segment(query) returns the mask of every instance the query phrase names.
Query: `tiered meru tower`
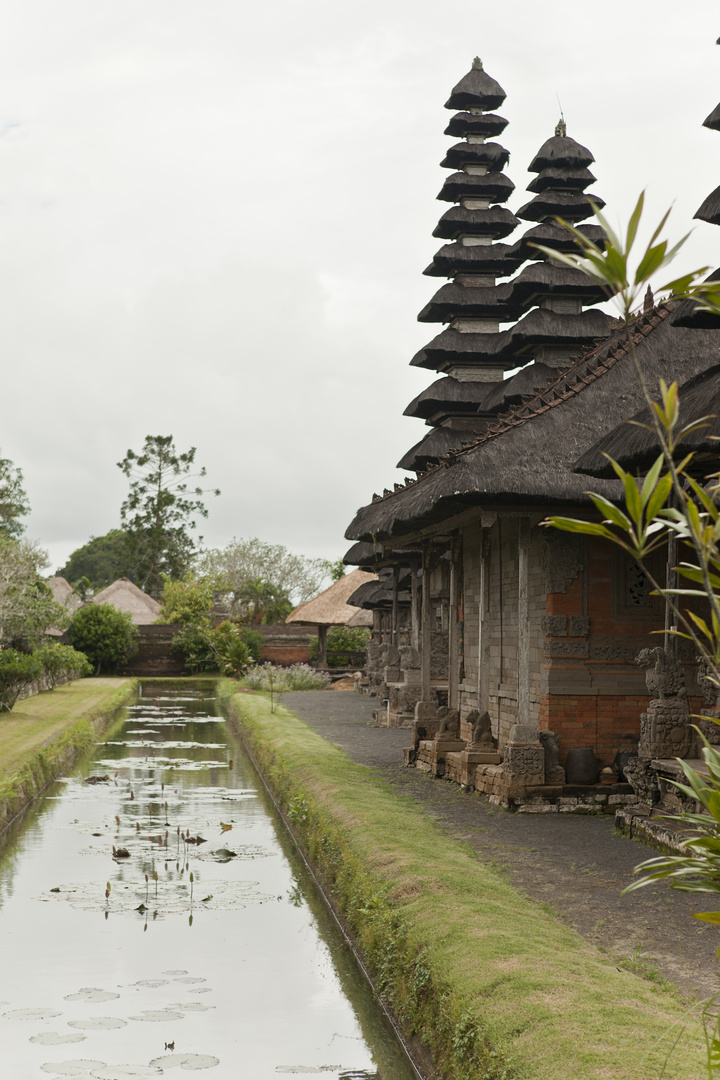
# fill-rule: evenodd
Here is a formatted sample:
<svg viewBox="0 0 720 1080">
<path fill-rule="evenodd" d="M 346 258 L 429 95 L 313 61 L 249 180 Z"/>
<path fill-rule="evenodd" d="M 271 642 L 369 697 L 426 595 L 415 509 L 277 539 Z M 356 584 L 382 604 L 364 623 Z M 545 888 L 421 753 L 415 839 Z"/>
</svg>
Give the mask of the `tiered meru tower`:
<svg viewBox="0 0 720 1080">
<path fill-rule="evenodd" d="M 535 197 L 515 215 L 503 206 L 515 187 L 502 171 L 510 156 L 503 146 L 487 139 L 502 132 L 508 122 L 492 111 L 502 104 L 506 94 L 476 58 L 469 73 L 455 86 L 445 107 L 457 110 L 445 132 L 465 139 L 451 147 L 441 165 L 454 171 L 446 180 L 437 199 L 456 204 L 443 215 L 433 235 L 450 242 L 441 247 L 424 274 L 449 278 L 419 315 L 421 322 L 448 324 L 410 363 L 433 370 L 442 376 L 408 405 L 404 414 L 424 419 L 432 430 L 398 462 L 398 467 L 420 472 L 482 431 L 497 413 L 547 381 L 552 371 L 608 332 L 608 318 L 602 312 L 582 310 L 606 297 L 584 274 L 550 264 L 533 244 L 564 250 L 573 248 L 573 239 L 554 221 L 558 215 L 576 225 L 594 212 L 585 190 L 596 180 L 586 167 L 594 160 L 589 151 L 567 136 L 563 121 L 537 154 L 529 169 L 538 174 L 529 187 Z M 519 225 L 518 217 L 536 224 L 515 244 L 500 243 Z M 506 381 L 504 372 L 533 361 L 535 365 Z M 601 241 L 604 233 L 596 226 L 581 226 L 594 240 Z M 531 259 L 532 263 L 511 281 L 496 284 Z M 501 331 L 500 323 L 516 324 Z"/>
</svg>

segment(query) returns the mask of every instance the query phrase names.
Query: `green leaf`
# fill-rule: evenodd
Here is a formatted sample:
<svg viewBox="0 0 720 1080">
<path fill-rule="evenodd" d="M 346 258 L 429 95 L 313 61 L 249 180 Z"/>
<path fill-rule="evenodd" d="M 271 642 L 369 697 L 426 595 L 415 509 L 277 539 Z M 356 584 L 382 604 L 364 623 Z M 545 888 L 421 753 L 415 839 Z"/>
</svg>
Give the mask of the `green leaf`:
<svg viewBox="0 0 720 1080">
<path fill-rule="evenodd" d="M 664 463 L 664 455 L 660 454 L 651 467 L 646 476 L 643 483 L 640 495 L 643 506 L 647 505 L 652 493 L 658 482 L 659 475 Z"/>
<path fill-rule="evenodd" d="M 547 524 L 564 531 L 589 535 L 596 535 L 601 536 L 607 539 L 614 539 L 613 535 L 607 528 L 602 525 L 577 519 L 558 517 L 552 517 L 542 524 Z"/>
<path fill-rule="evenodd" d="M 624 531 L 630 531 L 632 524 L 629 518 L 617 507 L 613 503 L 601 496 L 590 493 L 591 498 L 598 511 L 606 518 Z"/>
<path fill-rule="evenodd" d="M 658 482 L 652 495 L 648 501 L 646 508 L 646 521 L 653 521 L 666 502 L 673 485 L 673 480 L 671 474 L 665 474 Z"/>
<path fill-rule="evenodd" d="M 635 208 L 631 215 L 627 230 L 626 243 L 626 254 L 629 255 L 635 240 L 638 226 L 642 215 L 644 204 L 644 197 L 645 193 L 643 189 L 640 194 Z"/>
<path fill-rule="evenodd" d="M 663 240 L 661 243 L 647 250 L 636 271 L 634 282 L 635 285 L 643 284 L 651 277 L 654 272 L 662 266 L 665 261 L 667 242 Z"/>
</svg>

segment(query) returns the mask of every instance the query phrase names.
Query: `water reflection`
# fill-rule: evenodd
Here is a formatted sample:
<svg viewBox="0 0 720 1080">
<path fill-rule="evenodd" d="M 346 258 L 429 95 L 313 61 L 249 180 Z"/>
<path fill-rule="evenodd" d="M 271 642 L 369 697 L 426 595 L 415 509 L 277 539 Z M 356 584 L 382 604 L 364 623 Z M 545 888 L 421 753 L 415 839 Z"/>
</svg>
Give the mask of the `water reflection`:
<svg viewBox="0 0 720 1080">
<path fill-rule="evenodd" d="M 107 1078 L 124 1075 L 161 1075 L 170 1069 L 212 1069 L 215 1077 L 232 1080 L 243 1074 L 261 1080 L 283 1073 L 318 1074 L 331 1078 L 383 1077 L 387 1080 L 410 1080 L 411 1070 L 375 1008 L 347 950 L 308 884 L 295 852 L 277 828 L 246 756 L 230 737 L 207 692 L 192 696 L 184 689 L 180 698 L 163 690 L 142 698 L 84 766 L 33 807 L 22 828 L 9 835 L 0 864 L 0 943 L 4 964 L 0 1024 L 5 1070 L 16 1080 L 53 1075 Z"/>
</svg>

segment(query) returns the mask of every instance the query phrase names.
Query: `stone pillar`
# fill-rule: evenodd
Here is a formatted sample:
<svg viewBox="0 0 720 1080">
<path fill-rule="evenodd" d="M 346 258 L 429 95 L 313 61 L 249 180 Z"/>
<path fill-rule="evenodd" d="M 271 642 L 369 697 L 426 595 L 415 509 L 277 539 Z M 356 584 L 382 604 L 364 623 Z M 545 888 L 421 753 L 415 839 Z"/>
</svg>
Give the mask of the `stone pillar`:
<svg viewBox="0 0 720 1080">
<path fill-rule="evenodd" d="M 505 767 L 509 774 L 510 786 L 513 793 L 517 795 L 529 787 L 539 786 L 545 784 L 545 752 L 540 740 L 538 728 L 531 724 L 515 724 L 511 730 L 510 737 L 504 751 Z"/>
<path fill-rule="evenodd" d="M 529 608 L 529 565 L 530 543 L 530 524 L 528 518 L 521 518 L 518 523 L 518 626 L 517 659 L 518 666 L 517 677 L 517 723 L 524 724 L 529 723 L 530 651 Z"/>
</svg>

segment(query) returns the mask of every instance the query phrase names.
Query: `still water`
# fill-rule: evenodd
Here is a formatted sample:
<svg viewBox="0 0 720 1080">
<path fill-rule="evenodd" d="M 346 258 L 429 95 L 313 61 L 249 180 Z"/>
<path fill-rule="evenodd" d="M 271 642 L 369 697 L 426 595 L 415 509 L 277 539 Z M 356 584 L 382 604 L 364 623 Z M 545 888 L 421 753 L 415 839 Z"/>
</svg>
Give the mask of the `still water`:
<svg viewBox="0 0 720 1080">
<path fill-rule="evenodd" d="M 216 1080 L 270 1080 L 285 1075 L 318 1075 L 330 1080 L 412 1080 L 413 1074 L 278 823 L 248 759 L 216 711 L 210 689 L 171 691 L 149 687 L 75 774 L 57 784 L 7 837 L 0 856 L 0 1077 L 16 1080 L 74 1076 L 82 1080 L 119 1080 L 205 1071 Z"/>
</svg>

